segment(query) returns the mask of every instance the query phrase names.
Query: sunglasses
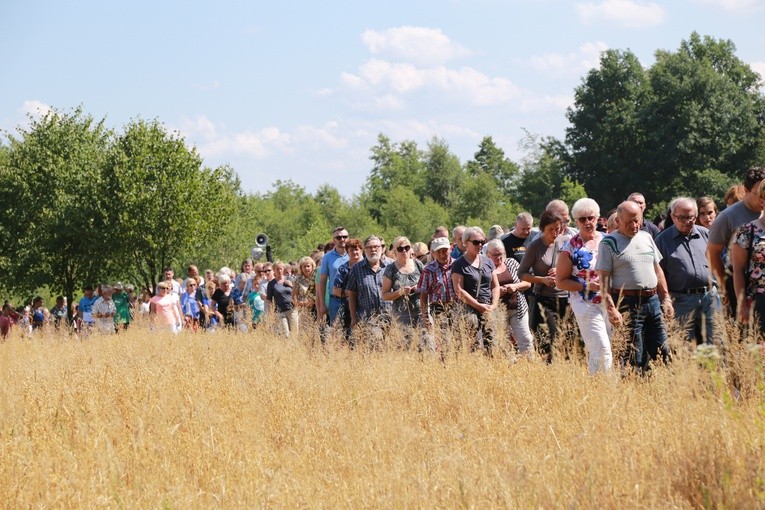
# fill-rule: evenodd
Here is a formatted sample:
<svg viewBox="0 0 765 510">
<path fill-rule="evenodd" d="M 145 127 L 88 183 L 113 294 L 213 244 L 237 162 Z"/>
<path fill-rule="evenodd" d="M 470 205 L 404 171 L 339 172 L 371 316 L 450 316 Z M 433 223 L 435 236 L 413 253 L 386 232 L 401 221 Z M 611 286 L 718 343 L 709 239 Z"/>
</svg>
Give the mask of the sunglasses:
<svg viewBox="0 0 765 510">
<path fill-rule="evenodd" d="M 411 250 L 411 246 L 409 245 L 405 245 L 401 246 L 398 246 L 396 249 L 397 252 L 401 253 L 405 252 L 409 252 Z"/>
<path fill-rule="evenodd" d="M 481 246 L 485 244 L 486 242 L 487 241 L 483 239 L 481 240 L 469 240 L 469 242 L 473 244 L 475 246 Z"/>
<path fill-rule="evenodd" d="M 577 218 L 577 221 L 582 222 L 588 221 L 591 222 L 596 220 L 597 218 L 594 216 L 583 216 Z"/>
<path fill-rule="evenodd" d="M 334 237 L 336 238 L 335 239 L 341 240 L 345 239 L 348 239 L 349 236 L 347 235 L 339 235 Z"/>
</svg>

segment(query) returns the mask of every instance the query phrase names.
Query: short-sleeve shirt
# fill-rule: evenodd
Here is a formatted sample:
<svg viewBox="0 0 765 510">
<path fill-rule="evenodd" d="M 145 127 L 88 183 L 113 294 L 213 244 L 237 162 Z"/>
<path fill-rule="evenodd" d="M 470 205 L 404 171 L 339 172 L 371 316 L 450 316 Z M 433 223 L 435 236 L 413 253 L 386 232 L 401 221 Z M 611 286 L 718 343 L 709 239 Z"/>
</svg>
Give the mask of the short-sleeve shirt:
<svg viewBox="0 0 765 510">
<path fill-rule="evenodd" d="M 480 259 L 479 266 L 475 267 L 470 264 L 465 257 L 461 257 L 452 263 L 452 274 L 458 274 L 463 276 L 463 289 L 481 304 L 491 304 L 492 300 L 491 287 L 493 273 L 495 266 L 491 260 L 485 256 L 479 255 Z"/>
<path fill-rule="evenodd" d="M 736 232 L 737 228 L 747 223 L 754 221 L 759 218 L 761 212 L 756 212 L 748 209 L 742 200 L 724 209 L 716 218 L 709 230 L 709 243 L 717 244 L 727 247 L 733 242 L 733 236 Z M 726 267 L 731 268 L 730 260 L 724 260 Z"/>
<path fill-rule="evenodd" d="M 325 294 L 325 299 L 330 295 L 330 291 L 333 285 L 338 270 L 340 266 L 347 262 L 349 257 L 346 251 L 345 255 L 341 255 L 334 249 L 328 252 L 323 256 L 319 272 L 320 275 L 327 275 Z"/>
<path fill-rule="evenodd" d="M 706 254 L 709 232 L 705 227 L 697 225 L 693 226 L 688 236 L 682 234 L 673 224 L 654 239 L 658 249 L 662 256 L 660 264 L 667 280 L 667 285 L 670 292 L 677 292 L 709 286 L 712 280 L 712 276 Z"/>
<path fill-rule="evenodd" d="M 293 287 L 286 280 L 282 282 L 273 279 L 268 283 L 266 296 L 266 300 L 274 303 L 277 312 L 285 312 L 291 310 L 293 307 L 292 299 Z"/>
<path fill-rule="evenodd" d="M 749 251 L 751 245 L 751 254 L 746 272 L 749 276 L 748 286 L 746 290 L 748 296 L 752 296 L 755 294 L 765 294 L 765 231 L 755 222 L 750 222 L 738 228 L 733 237 L 735 242 L 745 250 Z"/>
<path fill-rule="evenodd" d="M 518 269 L 519 276 L 523 281 L 524 275 L 533 275 L 539 277 L 546 277 L 550 269 L 556 265 L 558 253 L 564 242 L 564 237 L 558 236 L 551 245 L 545 245 L 541 234 L 530 243 Z M 567 291 L 553 288 L 546 285 L 535 284 L 534 287 L 538 291 L 540 295 L 547 297 L 557 297 L 564 298 L 568 295 Z"/>
<path fill-rule="evenodd" d="M 387 314 L 391 307 L 391 302 L 382 300 L 382 278 L 386 264 L 381 260 L 379 269 L 375 272 L 369 265 L 365 258 L 351 267 L 345 289 L 356 294 L 357 316 L 361 320 L 369 318 L 378 313 Z"/>
<path fill-rule="evenodd" d="M 429 304 L 444 304 L 451 303 L 454 299 L 455 295 L 451 278 L 451 269 L 453 262 L 450 256 L 448 263 L 442 266 L 437 260 L 433 260 L 424 267 L 418 285 L 417 292 L 421 294 L 423 292 L 427 294 Z"/>
<path fill-rule="evenodd" d="M 415 270 L 409 273 L 402 273 L 395 263 L 388 264 L 384 270 L 383 275 L 392 281 L 391 291 L 395 292 L 404 287 L 414 286 L 419 282 L 423 266 L 421 262 L 415 259 Z M 419 315 L 420 311 L 420 303 L 418 295 L 412 294 L 392 301 L 392 311 L 402 314 Z"/>
<path fill-rule="evenodd" d="M 527 249 L 527 248 L 531 243 L 534 236 L 531 234 L 525 238 L 518 237 L 511 232 L 500 238 L 505 248 L 506 255 L 513 258 L 520 264 Z"/>
<path fill-rule="evenodd" d="M 655 267 L 661 260 L 661 255 L 652 237 L 647 232 L 639 231 L 631 238 L 616 231 L 604 236 L 598 247 L 598 259 L 595 266 L 596 270 L 608 271 L 611 276 L 612 291 L 617 292 L 622 289 L 627 290 L 643 290 L 656 288 L 658 282 Z"/>
<path fill-rule="evenodd" d="M 82 315 L 82 320 L 87 323 L 93 323 L 92 312 L 92 305 L 100 298 L 95 294 L 93 294 L 92 297 L 83 296 L 79 302 L 79 310 Z"/>
</svg>

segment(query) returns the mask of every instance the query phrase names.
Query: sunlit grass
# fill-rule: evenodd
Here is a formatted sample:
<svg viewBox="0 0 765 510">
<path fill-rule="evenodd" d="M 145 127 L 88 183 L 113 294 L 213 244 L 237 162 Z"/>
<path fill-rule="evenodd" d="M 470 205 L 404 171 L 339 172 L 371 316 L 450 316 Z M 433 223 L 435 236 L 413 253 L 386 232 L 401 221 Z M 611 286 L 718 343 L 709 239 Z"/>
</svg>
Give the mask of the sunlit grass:
<svg viewBox="0 0 765 510">
<path fill-rule="evenodd" d="M 588 377 L 586 365 L 576 356 L 560 356 L 551 367 L 534 360 L 513 360 L 501 349 L 493 359 L 461 349 L 444 358 L 386 348 L 367 350 L 363 336 L 355 352 L 344 347 L 336 333 L 325 347 L 318 345 L 316 329 L 305 323 L 300 338 L 287 340 L 272 334 L 268 325 L 252 333 L 159 334 L 138 326 L 115 337 L 92 336 L 84 340 L 42 334 L 30 340 L 16 336 L 0 346 L 0 505 L 6 508 L 51 507 L 344 507 L 348 508 L 451 507 L 620 507 L 715 507 L 752 508 L 765 506 L 765 391 L 761 354 L 743 345 L 730 350 L 725 366 L 713 357 L 699 363 L 682 347 L 669 367 L 659 367 L 647 378 Z"/>
</svg>

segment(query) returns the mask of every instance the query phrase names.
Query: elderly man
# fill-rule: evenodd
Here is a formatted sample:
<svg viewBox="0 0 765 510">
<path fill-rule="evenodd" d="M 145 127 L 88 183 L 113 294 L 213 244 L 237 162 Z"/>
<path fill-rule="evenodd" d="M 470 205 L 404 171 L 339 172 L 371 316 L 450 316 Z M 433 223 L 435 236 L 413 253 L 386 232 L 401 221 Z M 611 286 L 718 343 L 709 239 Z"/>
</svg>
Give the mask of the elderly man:
<svg viewBox="0 0 765 510">
<path fill-rule="evenodd" d="M 665 361 L 669 360 L 666 326 L 662 314 L 662 305 L 668 318 L 674 314 L 663 271 L 660 265 L 661 255 L 649 233 L 640 230 L 642 222 L 642 211 L 638 204 L 626 200 L 617 207 L 617 230 L 604 236 L 599 245 L 596 267 L 600 274 L 601 292 L 609 320 L 612 325 L 622 324 L 622 312 L 628 312 L 630 333 L 627 351 L 622 354 L 622 366 L 629 362 L 632 366 L 646 371 L 650 368 L 649 359 L 655 359 L 660 352 Z"/>
<path fill-rule="evenodd" d="M 566 236 L 563 240 L 568 240 L 568 238 L 578 233 L 578 229 L 570 226 L 570 217 L 568 205 L 563 200 L 555 199 L 548 203 L 545 209 L 547 211 L 551 211 L 562 218 L 563 220 L 561 235 Z"/>
<path fill-rule="evenodd" d="M 364 259 L 354 265 L 350 270 L 345 288 L 351 317 L 351 327 L 354 328 L 359 322 L 368 322 L 377 326 L 381 325 L 379 321 L 384 320 L 391 307 L 391 302 L 382 300 L 382 284 L 383 270 L 387 264 L 381 259 L 384 248 L 378 237 L 371 235 L 366 238 L 363 243 L 365 255 Z"/>
<path fill-rule="evenodd" d="M 506 255 L 513 258 L 519 263 L 521 262 L 528 246 L 533 241 L 531 234 L 533 223 L 533 216 L 528 212 L 521 212 L 516 218 L 514 229 L 500 238 L 505 248 Z"/>
<path fill-rule="evenodd" d="M 647 206 L 646 200 L 643 194 L 638 192 L 633 192 L 628 196 L 627 200 L 635 203 L 639 206 L 641 210 L 641 214 L 644 214 Z M 640 229 L 648 233 L 655 239 L 660 232 L 659 228 L 652 222 L 650 220 L 643 218 L 643 222 Z"/>
<path fill-rule="evenodd" d="M 346 245 L 349 235 L 347 230 L 344 227 L 340 226 L 335 228 L 333 232 L 334 248 L 328 252 L 323 256 L 319 270 L 319 281 L 316 287 L 316 299 L 317 319 L 321 325 L 324 319 L 331 326 L 334 322 L 340 309 L 342 302 L 340 297 L 331 295 L 329 291 L 332 287 L 338 270 L 344 263 L 348 261 L 348 255 L 346 251 Z"/>
<path fill-rule="evenodd" d="M 453 248 L 450 255 L 454 259 L 460 258 L 465 251 L 465 247 L 464 243 L 462 239 L 465 231 L 467 227 L 463 225 L 458 225 L 453 229 L 452 234 L 453 244 Z"/>
<path fill-rule="evenodd" d="M 688 339 L 699 344 L 704 343 L 710 344 L 720 342 L 720 329 L 716 322 L 720 320 L 721 302 L 706 256 L 709 232 L 705 227 L 695 224 L 698 213 L 697 203 L 693 198 L 681 197 L 672 201 L 669 206 L 673 225 L 667 228 L 656 237 L 655 242 L 662 257 L 660 265 L 665 275 L 677 319 L 686 328 Z"/>
<path fill-rule="evenodd" d="M 731 239 L 737 228 L 759 218 L 762 210 L 758 194 L 761 182 L 765 179 L 765 167 L 753 167 L 748 170 L 744 179 L 745 194 L 743 199 L 726 208 L 716 218 L 710 229 L 707 253 L 710 265 L 727 305 L 727 311 L 731 317 L 736 317 L 737 307 L 735 292 L 733 288 L 732 267 L 728 257 L 723 258 L 723 252 L 731 244 Z"/>
<path fill-rule="evenodd" d="M 420 298 L 422 324 L 426 332 L 426 340 L 429 346 L 443 352 L 444 344 L 451 338 L 452 309 L 455 299 L 455 295 L 451 279 L 451 268 L 453 260 L 451 256 L 449 239 L 445 237 L 440 237 L 433 240 L 430 248 L 433 260 L 423 268 L 417 288 Z M 433 335 L 433 325 L 440 331 L 442 338 L 438 339 Z"/>
</svg>

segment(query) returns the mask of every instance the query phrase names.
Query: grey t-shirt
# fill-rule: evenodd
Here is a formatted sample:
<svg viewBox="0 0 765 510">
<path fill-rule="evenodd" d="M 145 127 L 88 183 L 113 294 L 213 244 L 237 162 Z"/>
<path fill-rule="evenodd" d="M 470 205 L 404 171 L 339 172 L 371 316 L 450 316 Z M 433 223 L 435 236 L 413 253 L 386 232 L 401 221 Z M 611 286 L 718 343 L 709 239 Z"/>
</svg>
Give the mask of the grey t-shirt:
<svg viewBox="0 0 765 510">
<path fill-rule="evenodd" d="M 519 278 L 523 280 L 525 275 L 531 275 L 544 277 L 548 275 L 548 271 L 555 266 L 559 252 L 562 246 L 569 238 L 562 235 L 557 237 L 554 243 L 548 246 L 544 244 L 542 236 L 539 236 L 530 243 L 520 264 L 518 271 Z M 567 297 L 569 292 L 556 289 L 545 285 L 535 284 L 533 287 L 540 295 L 550 297 Z"/>
<path fill-rule="evenodd" d="M 652 289 L 656 287 L 658 282 L 655 267 L 661 260 L 661 255 L 651 235 L 644 231 L 639 231 L 632 239 L 616 231 L 604 236 L 599 245 L 596 269 L 610 272 L 612 290 L 617 291 L 621 289 L 629 290 Z"/>
<path fill-rule="evenodd" d="M 709 243 L 718 244 L 723 246 L 729 248 L 732 241 L 732 237 L 738 227 L 755 220 L 760 217 L 760 212 L 752 211 L 746 207 L 742 200 L 724 209 L 715 219 L 709 230 Z M 727 254 L 730 250 L 728 248 L 724 262 L 729 269 L 731 265 L 727 259 Z"/>
</svg>

